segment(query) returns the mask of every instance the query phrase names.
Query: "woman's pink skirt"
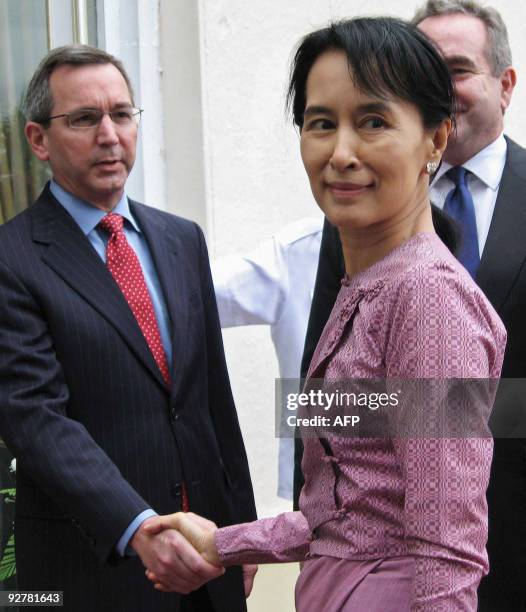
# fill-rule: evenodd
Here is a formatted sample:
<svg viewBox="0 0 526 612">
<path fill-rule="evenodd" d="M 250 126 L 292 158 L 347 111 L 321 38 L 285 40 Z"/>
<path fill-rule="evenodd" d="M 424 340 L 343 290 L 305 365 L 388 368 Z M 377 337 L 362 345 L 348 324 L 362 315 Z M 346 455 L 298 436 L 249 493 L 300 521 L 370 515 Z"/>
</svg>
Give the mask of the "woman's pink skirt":
<svg viewBox="0 0 526 612">
<path fill-rule="evenodd" d="M 304 565 L 296 584 L 295 596 L 297 612 L 409 612 L 411 604 L 415 567 L 414 559 L 410 557 L 389 558 L 370 561 L 356 561 L 323 556 L 309 559 Z"/>
</svg>

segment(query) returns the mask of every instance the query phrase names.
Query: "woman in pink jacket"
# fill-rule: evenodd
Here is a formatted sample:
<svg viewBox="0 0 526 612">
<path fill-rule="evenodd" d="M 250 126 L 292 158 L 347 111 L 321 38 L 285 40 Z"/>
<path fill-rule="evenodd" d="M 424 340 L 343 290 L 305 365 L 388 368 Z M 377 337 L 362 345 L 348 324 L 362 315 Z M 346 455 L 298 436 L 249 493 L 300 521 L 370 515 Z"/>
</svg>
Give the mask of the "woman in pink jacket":
<svg viewBox="0 0 526 612">
<path fill-rule="evenodd" d="M 308 379 L 323 379 L 328 384 L 353 379 L 401 380 L 414 379 L 499 379 L 506 337 L 502 323 L 476 284 L 435 233 L 428 191 L 430 176 L 438 167 L 452 126 L 453 89 L 448 69 L 433 45 L 416 29 L 400 20 L 362 18 L 337 23 L 306 36 L 297 50 L 291 74 L 289 100 L 301 137 L 301 154 L 316 201 L 331 223 L 339 228 L 346 268 L 341 290 L 311 362 Z M 476 610 L 476 587 L 488 568 L 485 547 L 487 532 L 486 492 L 492 455 L 492 443 L 487 427 L 494 386 L 475 398 L 467 392 L 471 427 L 481 435 L 448 437 L 431 430 L 424 432 L 405 414 L 405 426 L 413 434 L 371 437 L 348 437 L 331 434 L 306 438 L 303 465 L 305 483 L 300 500 L 300 511 L 221 529 L 193 514 L 161 517 L 151 530 L 174 526 L 194 544 L 208 562 L 219 565 L 305 561 L 296 588 L 297 611 L 337 611 Z M 444 420 L 443 404 L 428 401 L 424 422 Z M 391 407 L 388 420 L 396 422 L 402 413 Z"/>
</svg>

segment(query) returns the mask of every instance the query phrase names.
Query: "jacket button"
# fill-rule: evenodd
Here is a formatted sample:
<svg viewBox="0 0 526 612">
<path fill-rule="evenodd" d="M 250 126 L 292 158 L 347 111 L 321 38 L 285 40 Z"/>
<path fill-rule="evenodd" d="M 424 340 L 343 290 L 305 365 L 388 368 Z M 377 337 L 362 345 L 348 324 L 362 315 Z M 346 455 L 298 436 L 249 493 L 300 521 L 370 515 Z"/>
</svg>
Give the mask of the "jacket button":
<svg viewBox="0 0 526 612">
<path fill-rule="evenodd" d="M 181 496 L 182 488 L 180 483 L 174 483 L 171 488 L 171 492 L 174 497 L 179 497 Z"/>
<path fill-rule="evenodd" d="M 177 413 L 176 409 L 174 408 L 171 409 L 171 414 L 172 418 L 174 421 L 178 420 L 179 415 Z"/>
</svg>

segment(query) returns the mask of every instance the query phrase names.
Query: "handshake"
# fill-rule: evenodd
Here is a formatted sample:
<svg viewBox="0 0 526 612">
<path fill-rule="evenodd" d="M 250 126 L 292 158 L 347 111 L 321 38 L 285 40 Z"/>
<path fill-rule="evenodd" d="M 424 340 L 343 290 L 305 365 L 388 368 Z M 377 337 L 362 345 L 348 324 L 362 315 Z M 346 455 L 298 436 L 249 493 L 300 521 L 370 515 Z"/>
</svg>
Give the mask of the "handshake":
<svg viewBox="0 0 526 612">
<path fill-rule="evenodd" d="M 160 591 L 187 594 L 197 589 L 207 582 L 224 574 L 225 569 L 219 558 L 214 536 L 217 529 L 215 523 L 193 513 L 179 512 L 171 515 L 152 517 L 143 522 L 130 541 L 131 546 L 137 553 L 146 568 L 146 576 L 154 584 L 154 588 Z M 244 565 L 243 570 L 245 596 L 249 597 L 257 569 L 257 565 Z"/>
</svg>

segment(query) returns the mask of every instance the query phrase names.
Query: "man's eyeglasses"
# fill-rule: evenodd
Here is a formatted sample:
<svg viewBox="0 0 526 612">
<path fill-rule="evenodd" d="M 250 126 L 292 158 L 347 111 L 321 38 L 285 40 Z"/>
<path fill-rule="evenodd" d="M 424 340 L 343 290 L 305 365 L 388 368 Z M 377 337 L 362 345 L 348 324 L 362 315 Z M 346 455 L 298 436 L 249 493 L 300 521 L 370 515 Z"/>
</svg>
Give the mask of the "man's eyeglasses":
<svg viewBox="0 0 526 612">
<path fill-rule="evenodd" d="M 99 125 L 104 115 L 108 114 L 113 122 L 118 126 L 127 127 L 138 124 L 142 113 L 143 109 L 132 107 L 125 107 L 110 111 L 104 111 L 97 109 L 80 109 L 69 113 L 65 113 L 49 117 L 40 121 L 43 124 L 53 119 L 66 117 L 70 128 L 77 129 L 88 129 L 93 128 Z"/>
</svg>

